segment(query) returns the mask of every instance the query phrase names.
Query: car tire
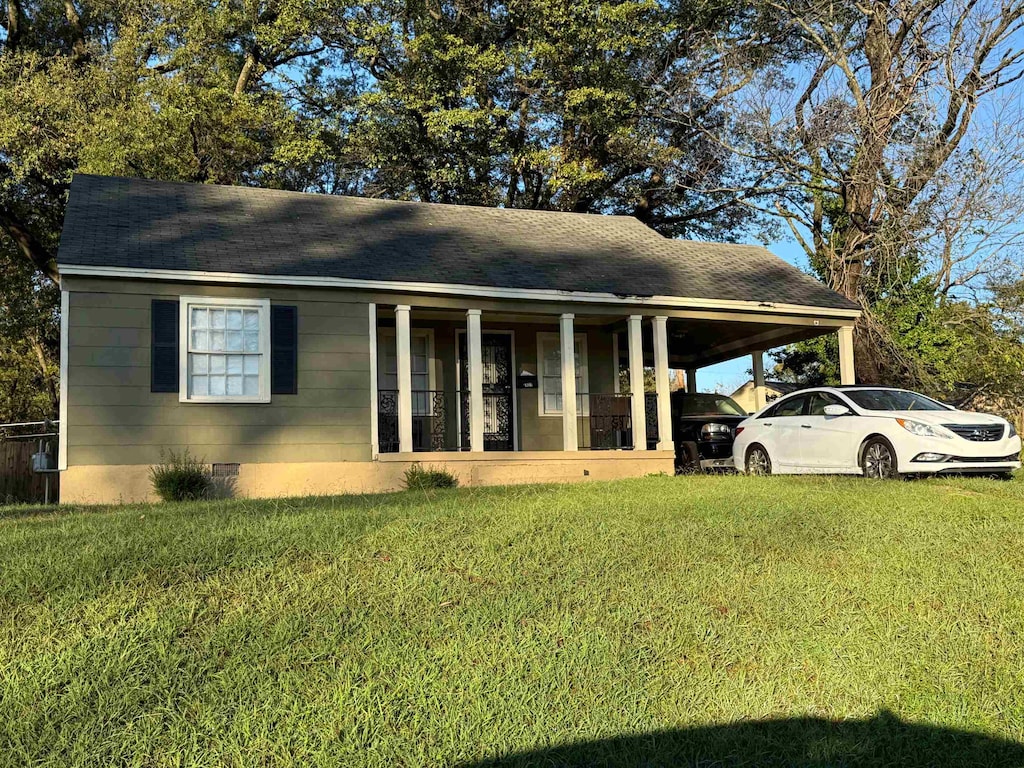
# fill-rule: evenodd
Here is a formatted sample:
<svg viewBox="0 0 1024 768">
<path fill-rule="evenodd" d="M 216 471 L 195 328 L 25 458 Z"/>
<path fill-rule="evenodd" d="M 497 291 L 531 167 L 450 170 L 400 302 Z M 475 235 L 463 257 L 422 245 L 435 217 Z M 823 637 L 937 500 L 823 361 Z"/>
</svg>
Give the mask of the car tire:
<svg viewBox="0 0 1024 768">
<path fill-rule="evenodd" d="M 748 448 L 745 459 L 745 471 L 747 475 L 772 475 L 772 465 L 770 457 L 766 449 L 761 444 L 753 444 Z"/>
<path fill-rule="evenodd" d="M 883 480 L 888 479 L 896 479 L 900 477 L 895 450 L 888 441 L 880 437 L 874 437 L 865 442 L 861 451 L 861 458 L 860 463 L 863 476 L 867 478 Z"/>
</svg>

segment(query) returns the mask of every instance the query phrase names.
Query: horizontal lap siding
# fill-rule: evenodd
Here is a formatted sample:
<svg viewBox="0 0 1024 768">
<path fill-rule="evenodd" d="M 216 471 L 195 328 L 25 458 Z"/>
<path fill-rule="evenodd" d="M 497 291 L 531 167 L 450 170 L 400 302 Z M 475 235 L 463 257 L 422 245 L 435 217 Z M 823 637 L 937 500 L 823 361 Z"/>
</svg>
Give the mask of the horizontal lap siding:
<svg viewBox="0 0 1024 768">
<path fill-rule="evenodd" d="M 78 291 L 71 280 L 69 334 L 68 465 L 117 464 L 149 464 L 160 460 L 160 451 L 187 449 L 209 462 L 243 463 L 369 461 L 370 455 L 368 320 L 367 302 L 349 300 L 343 292 L 305 291 L 186 285 L 181 286 L 90 280 L 85 291 Z M 153 298 L 171 298 L 181 295 L 199 295 L 262 298 L 299 307 L 298 395 L 273 395 L 271 404 L 180 404 L 177 393 L 150 393 L 150 309 Z"/>
</svg>

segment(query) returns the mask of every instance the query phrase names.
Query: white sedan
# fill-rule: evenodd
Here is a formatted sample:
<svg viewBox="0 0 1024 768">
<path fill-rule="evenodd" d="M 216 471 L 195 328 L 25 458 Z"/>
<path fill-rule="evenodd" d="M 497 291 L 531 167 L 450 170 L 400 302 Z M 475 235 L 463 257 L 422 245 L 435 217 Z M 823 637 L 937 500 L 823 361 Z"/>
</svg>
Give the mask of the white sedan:
<svg viewBox="0 0 1024 768">
<path fill-rule="evenodd" d="M 734 467 L 750 474 L 785 474 L 845 473 L 877 478 L 893 478 L 901 474 L 972 473 L 1006 476 L 1020 467 L 1021 440 L 1012 424 L 997 416 L 957 410 L 918 393 L 900 389 L 859 386 L 809 388 L 778 400 L 738 424 L 733 450 Z"/>
</svg>

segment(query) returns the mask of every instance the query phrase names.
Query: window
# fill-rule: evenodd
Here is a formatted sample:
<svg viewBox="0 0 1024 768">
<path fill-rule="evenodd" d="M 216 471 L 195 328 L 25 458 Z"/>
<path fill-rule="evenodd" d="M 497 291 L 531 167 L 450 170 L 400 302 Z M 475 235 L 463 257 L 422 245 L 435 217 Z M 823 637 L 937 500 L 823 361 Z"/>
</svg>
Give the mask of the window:
<svg viewBox="0 0 1024 768">
<path fill-rule="evenodd" d="M 840 405 L 847 406 L 839 398 L 832 394 L 827 392 L 814 392 L 809 395 L 810 398 L 807 415 L 816 416 L 825 416 L 824 408 L 828 405 Z"/>
<path fill-rule="evenodd" d="M 269 300 L 227 299 L 204 297 L 182 297 L 180 301 L 181 367 L 180 400 L 184 402 L 270 402 L 270 353 Z"/>
<path fill-rule="evenodd" d="M 431 415 L 431 391 L 433 387 L 433 379 L 430 362 L 433 356 L 433 333 L 428 329 L 412 329 L 410 337 L 412 398 L 413 416 Z M 397 350 L 395 330 L 391 329 L 384 329 L 378 332 L 378 390 L 398 390 Z"/>
<path fill-rule="evenodd" d="M 774 409 L 774 417 L 798 416 L 802 415 L 806 399 L 806 395 L 800 395 L 780 402 Z"/>
<path fill-rule="evenodd" d="M 559 333 L 538 333 L 537 338 L 537 348 L 540 388 L 539 386 L 540 415 L 562 415 L 561 345 Z M 574 334 L 574 343 L 577 401 L 577 413 L 585 416 L 587 409 L 586 394 L 589 388 L 588 376 L 586 334 Z"/>
</svg>

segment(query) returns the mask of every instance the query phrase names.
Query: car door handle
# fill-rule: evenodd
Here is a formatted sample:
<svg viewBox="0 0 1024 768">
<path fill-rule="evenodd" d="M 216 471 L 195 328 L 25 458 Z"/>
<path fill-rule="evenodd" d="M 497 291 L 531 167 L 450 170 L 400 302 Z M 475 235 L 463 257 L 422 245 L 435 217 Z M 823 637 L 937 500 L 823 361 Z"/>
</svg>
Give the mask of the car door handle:
<svg viewBox="0 0 1024 768">
<path fill-rule="evenodd" d="M 810 425 L 803 424 L 802 426 L 801 424 L 801 428 L 806 429 L 810 429 L 813 427 Z"/>
<path fill-rule="evenodd" d="M 772 423 L 763 423 L 763 426 L 766 427 L 771 427 L 772 425 Z"/>
</svg>

